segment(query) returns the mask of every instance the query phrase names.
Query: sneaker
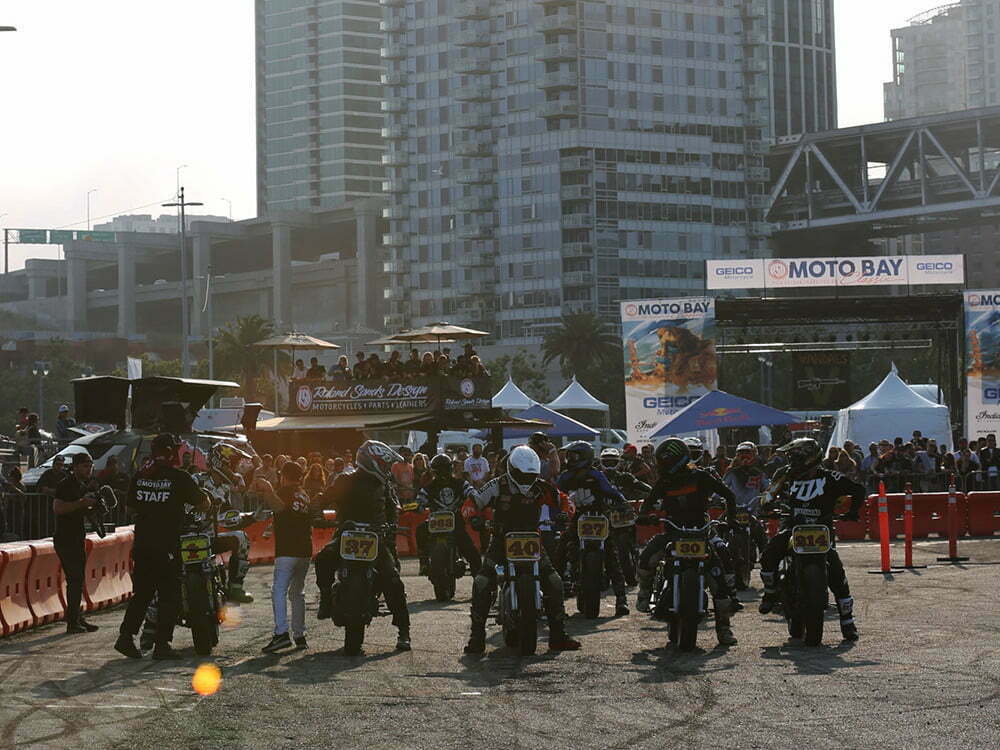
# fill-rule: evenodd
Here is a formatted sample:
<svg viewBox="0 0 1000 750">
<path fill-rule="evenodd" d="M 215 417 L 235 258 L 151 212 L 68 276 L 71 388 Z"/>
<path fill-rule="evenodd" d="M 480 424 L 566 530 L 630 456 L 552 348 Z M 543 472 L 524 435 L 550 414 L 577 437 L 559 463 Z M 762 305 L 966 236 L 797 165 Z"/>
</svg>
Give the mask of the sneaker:
<svg viewBox="0 0 1000 750">
<path fill-rule="evenodd" d="M 760 614 L 769 614 L 775 608 L 777 601 L 777 593 L 769 593 L 765 592 L 759 604 L 758 610 Z"/>
<path fill-rule="evenodd" d="M 720 627 L 716 629 L 718 642 L 720 646 L 732 646 L 737 644 L 737 640 L 734 635 L 730 627 Z"/>
<path fill-rule="evenodd" d="M 152 654 L 152 658 L 155 660 L 178 660 L 184 657 L 177 651 L 168 644 L 159 644 L 154 647 Z"/>
<path fill-rule="evenodd" d="M 616 600 L 616 608 L 615 613 L 616 617 L 627 616 L 630 612 L 625 596 L 624 595 Z"/>
<path fill-rule="evenodd" d="M 300 636 L 297 636 L 293 638 L 295 646 L 295 650 L 304 650 L 308 647 L 306 639 L 304 635 Z"/>
<path fill-rule="evenodd" d="M 550 637 L 548 645 L 550 650 L 555 651 L 577 650 L 581 648 L 580 642 L 571 638 L 564 633 Z"/>
<path fill-rule="evenodd" d="M 485 634 L 479 634 L 473 633 L 470 637 L 468 642 L 464 648 L 464 653 L 469 654 L 480 655 L 485 653 Z"/>
<path fill-rule="evenodd" d="M 254 597 L 245 591 L 241 585 L 231 584 L 228 589 L 227 594 L 227 600 L 236 603 L 251 603 L 254 601 Z"/>
<path fill-rule="evenodd" d="M 650 613 L 650 592 L 640 590 L 637 595 L 636 606 L 637 611 L 641 613 Z"/>
<path fill-rule="evenodd" d="M 120 634 L 114 646 L 115 650 L 129 658 L 136 659 L 140 659 L 142 655 L 135 645 L 133 638 L 124 634 Z"/>
<path fill-rule="evenodd" d="M 89 632 L 80 622 L 71 622 L 67 623 L 66 632 L 68 634 L 77 634 Z"/>
<path fill-rule="evenodd" d="M 405 651 L 411 651 L 411 646 L 410 635 L 408 629 L 400 629 L 398 635 L 396 646 L 396 650 Z"/>
<path fill-rule="evenodd" d="M 91 623 L 82 617 L 77 619 L 77 624 L 81 626 L 88 632 L 96 632 L 100 628 L 95 624 Z"/>
<path fill-rule="evenodd" d="M 274 635 L 269 643 L 262 648 L 262 652 L 267 653 L 273 653 L 279 650 L 292 647 L 292 641 L 288 633 L 284 633 Z"/>
</svg>

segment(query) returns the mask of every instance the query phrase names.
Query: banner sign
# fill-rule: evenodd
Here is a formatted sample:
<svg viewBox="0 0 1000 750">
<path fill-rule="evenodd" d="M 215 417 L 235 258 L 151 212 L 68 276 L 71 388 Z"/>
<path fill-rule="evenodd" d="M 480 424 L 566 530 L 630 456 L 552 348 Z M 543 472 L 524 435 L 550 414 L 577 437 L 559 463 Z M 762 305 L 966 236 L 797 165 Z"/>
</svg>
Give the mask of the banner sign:
<svg viewBox="0 0 1000 750">
<path fill-rule="evenodd" d="M 922 255 L 918 256 L 879 256 L 778 259 L 714 260 L 706 261 L 706 288 L 712 290 L 759 288 L 849 287 L 892 285 L 911 285 L 964 284 L 964 255 Z"/>
<path fill-rule="evenodd" d="M 1000 290 L 969 292 L 965 294 L 966 359 L 966 435 L 968 439 L 979 439 L 991 434 L 1000 435 L 1000 327 Z"/>
<path fill-rule="evenodd" d="M 810 411 L 819 410 L 838 410 L 851 404 L 850 373 L 851 355 L 849 351 L 798 351 L 792 353 L 793 367 L 793 409 Z"/>
<path fill-rule="evenodd" d="M 624 357 L 624 375 L 628 440 L 633 443 L 648 443 L 650 435 L 671 416 L 718 386 L 715 350 L 715 308 L 713 298 L 684 298 L 679 299 L 639 300 L 623 301 L 621 305 Z"/>
<path fill-rule="evenodd" d="M 489 377 L 467 378 L 445 376 L 398 380 L 329 381 L 325 380 L 294 380 L 290 381 L 289 415 L 308 415 L 432 411 L 436 409 L 471 411 L 491 408 L 492 389 Z"/>
</svg>

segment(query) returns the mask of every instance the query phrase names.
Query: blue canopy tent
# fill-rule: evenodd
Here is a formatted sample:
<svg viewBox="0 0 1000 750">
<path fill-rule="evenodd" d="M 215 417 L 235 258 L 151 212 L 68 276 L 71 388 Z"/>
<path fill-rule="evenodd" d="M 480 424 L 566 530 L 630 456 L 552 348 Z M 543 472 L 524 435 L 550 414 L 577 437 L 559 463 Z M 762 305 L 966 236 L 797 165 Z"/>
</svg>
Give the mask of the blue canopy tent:
<svg viewBox="0 0 1000 750">
<path fill-rule="evenodd" d="M 674 415 L 650 435 L 650 439 L 659 439 L 669 436 L 725 427 L 789 424 L 801 421 L 793 415 L 722 391 L 716 390 L 706 394 Z"/>
<path fill-rule="evenodd" d="M 589 427 L 578 421 L 558 413 L 540 404 L 536 404 L 530 408 L 516 415 L 518 419 L 531 419 L 549 423 L 553 426 L 546 428 L 522 428 L 504 427 L 503 432 L 503 439 L 527 438 L 535 431 L 543 431 L 551 437 L 563 437 L 590 440 L 599 434 L 598 430 Z"/>
</svg>

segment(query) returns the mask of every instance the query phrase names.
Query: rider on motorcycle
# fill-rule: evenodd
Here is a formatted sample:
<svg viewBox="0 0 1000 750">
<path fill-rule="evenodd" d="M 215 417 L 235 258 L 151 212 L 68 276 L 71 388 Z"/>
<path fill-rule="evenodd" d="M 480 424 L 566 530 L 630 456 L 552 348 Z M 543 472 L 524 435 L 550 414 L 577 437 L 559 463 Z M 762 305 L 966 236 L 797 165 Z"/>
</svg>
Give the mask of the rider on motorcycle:
<svg viewBox="0 0 1000 750">
<path fill-rule="evenodd" d="M 725 499 L 727 515 L 734 516 L 736 509 L 734 494 L 727 487 L 710 474 L 691 465 L 689 448 L 680 438 L 668 438 L 657 447 L 655 453 L 660 477 L 642 506 L 642 514 L 647 517 L 657 509 L 676 525 L 684 527 L 701 527 L 707 522 L 709 501 L 714 493 Z M 733 594 L 720 557 L 720 546 L 716 536 L 708 547 L 712 551 L 711 572 L 717 586 L 714 591 L 716 618 L 716 634 L 720 645 L 734 645 L 736 641 L 730 626 Z M 642 551 L 639 561 L 639 588 L 636 608 L 643 612 L 649 611 L 649 603 L 656 562 L 672 539 L 672 531 L 667 531 L 652 538 Z"/>
<path fill-rule="evenodd" d="M 600 458 L 600 468 L 612 484 L 618 488 L 629 502 L 645 498 L 652 486 L 638 479 L 634 474 L 624 469 L 622 459 L 622 454 L 618 449 L 609 447 L 601 451 Z"/>
<path fill-rule="evenodd" d="M 253 602 L 253 596 L 244 590 L 243 583 L 249 570 L 249 541 L 246 534 L 241 530 L 255 520 L 255 513 L 240 513 L 239 521 L 220 524 L 229 531 L 217 532 L 213 544 L 213 553 L 231 552 L 228 575 L 227 599 L 239 603 Z M 208 470 L 194 475 L 195 482 L 211 497 L 216 512 L 233 509 L 232 491 L 242 483 L 231 470 L 233 457 L 251 458 L 247 454 L 230 444 L 219 442 L 211 448 L 208 458 Z"/>
<path fill-rule="evenodd" d="M 480 554 L 468 534 L 460 511 L 465 500 L 473 495 L 474 489 L 468 481 L 454 477 L 452 460 L 446 454 L 438 454 L 430 461 L 431 481 L 419 490 L 416 498 L 419 511 L 428 508 L 432 511 L 449 511 L 455 514 L 456 522 L 453 534 L 457 549 L 469 565 L 470 573 L 474 578 L 480 566 Z M 426 521 L 417 526 L 416 535 L 420 565 L 420 575 L 430 574 L 429 549 L 430 536 Z"/>
<path fill-rule="evenodd" d="M 782 529 L 767 545 L 760 559 L 761 575 L 765 590 L 758 609 L 763 615 L 771 612 L 778 597 L 775 579 L 780 562 L 787 550 L 792 527 L 806 518 L 810 524 L 826 525 L 833 531 L 834 512 L 840 498 L 849 495 L 851 503 L 846 518 L 855 522 L 866 497 L 865 487 L 837 472 L 821 467 L 821 448 L 814 438 L 798 438 L 778 449 L 788 459 L 788 464 L 777 472 L 774 480 L 775 492 L 791 509 L 791 517 L 782 521 Z M 827 558 L 829 588 L 836 598 L 842 633 L 846 640 L 857 640 L 858 632 L 853 616 L 853 602 L 843 565 L 835 547 L 831 545 Z"/>
<path fill-rule="evenodd" d="M 738 444 L 734 462 L 726 473 L 723 481 L 735 495 L 737 506 L 751 513 L 749 528 L 751 538 L 762 553 L 768 542 L 765 530 L 757 517 L 760 509 L 760 496 L 769 488 L 770 480 L 759 465 L 757 447 L 753 442 L 747 441 Z"/>
<path fill-rule="evenodd" d="M 593 513 L 606 514 L 613 510 L 620 509 L 628 503 L 623 494 L 613 485 L 602 471 L 593 467 L 594 452 L 591 444 L 583 440 L 570 443 L 565 449 L 565 466 L 557 481 L 558 490 L 572 494 L 577 515 Z M 615 544 L 604 544 L 605 564 L 616 598 L 616 616 L 628 615 L 626 587 Z M 570 565 L 570 569 L 575 571 L 579 552 L 579 538 L 575 523 L 570 523 L 562 539 L 564 558 Z"/>
<path fill-rule="evenodd" d="M 379 526 L 396 523 L 399 509 L 392 483 L 393 479 L 391 466 L 402 458 L 386 444 L 368 439 L 359 447 L 355 455 L 356 472 L 342 474 L 319 498 L 317 504 L 318 510 L 332 506 L 337 511 L 337 522 L 341 525 L 351 521 Z M 386 603 L 393 616 L 393 623 L 398 629 L 397 650 L 410 650 L 410 623 L 405 591 L 389 544 L 379 544 L 379 556 L 376 566 Z M 321 594 L 317 619 L 327 619 L 333 616 L 333 586 L 340 561 L 340 536 L 338 532 L 315 558 L 316 582 Z"/>
<path fill-rule="evenodd" d="M 490 546 L 484 553 L 481 567 L 473 582 L 471 613 L 471 633 L 465 652 L 471 654 L 482 654 L 485 650 L 485 626 L 497 589 L 497 565 L 506 562 L 505 537 L 507 532 L 537 531 L 542 506 L 558 507 L 558 499 L 552 486 L 540 479 L 541 463 L 537 453 L 526 445 L 513 448 L 506 461 L 506 471 L 488 482 L 472 495 L 477 507 L 482 509 L 492 504 L 494 508 L 494 532 Z M 539 564 L 539 574 L 549 629 L 549 649 L 554 650 L 576 650 L 581 644 L 568 636 L 565 630 L 565 613 L 562 581 L 543 549 Z"/>
</svg>

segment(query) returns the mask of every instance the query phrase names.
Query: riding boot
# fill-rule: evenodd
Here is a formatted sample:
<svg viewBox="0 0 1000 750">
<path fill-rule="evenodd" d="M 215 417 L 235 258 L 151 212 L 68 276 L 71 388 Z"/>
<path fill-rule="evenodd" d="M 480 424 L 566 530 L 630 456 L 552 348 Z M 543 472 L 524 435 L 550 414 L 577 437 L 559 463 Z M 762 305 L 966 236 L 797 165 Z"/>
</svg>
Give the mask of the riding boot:
<svg viewBox="0 0 1000 750">
<path fill-rule="evenodd" d="M 616 594 L 616 616 L 625 616 L 629 614 L 629 608 L 627 604 L 627 596 L 625 592 Z"/>
<path fill-rule="evenodd" d="M 840 624 L 843 636 L 845 640 L 854 641 L 858 640 L 859 634 L 853 616 L 853 597 L 837 598 L 837 606 L 840 618 Z"/>
<path fill-rule="evenodd" d="M 485 623 L 473 620 L 469 639 L 464 649 L 465 654 L 470 654 L 479 655 L 485 653 L 485 642 L 486 638 L 485 629 Z"/>
<path fill-rule="evenodd" d="M 320 588 L 320 600 L 317 615 L 317 619 L 328 619 L 332 617 L 333 613 L 333 596 L 331 588 Z"/>
<path fill-rule="evenodd" d="M 638 571 L 638 585 L 636 609 L 640 612 L 645 613 L 650 613 L 650 598 L 651 598 L 654 573 L 640 568 Z"/>
<path fill-rule="evenodd" d="M 764 592 L 759 605 L 759 612 L 762 614 L 768 614 L 773 610 L 778 598 L 778 592 L 776 588 L 776 573 L 761 571 L 761 579 L 764 586 Z"/>
<path fill-rule="evenodd" d="M 419 568 L 418 575 L 423 576 L 429 576 L 430 572 L 430 566 L 429 559 L 425 557 L 421 557 L 419 561 Z"/>
<path fill-rule="evenodd" d="M 717 598 L 714 600 L 715 614 L 715 625 L 718 642 L 720 646 L 729 646 L 736 645 L 737 641 L 730 626 L 730 618 L 732 610 L 732 600 Z"/>
<path fill-rule="evenodd" d="M 398 630 L 398 636 L 396 646 L 396 650 L 407 651 L 411 651 L 411 645 L 409 627 L 400 626 Z"/>
</svg>

